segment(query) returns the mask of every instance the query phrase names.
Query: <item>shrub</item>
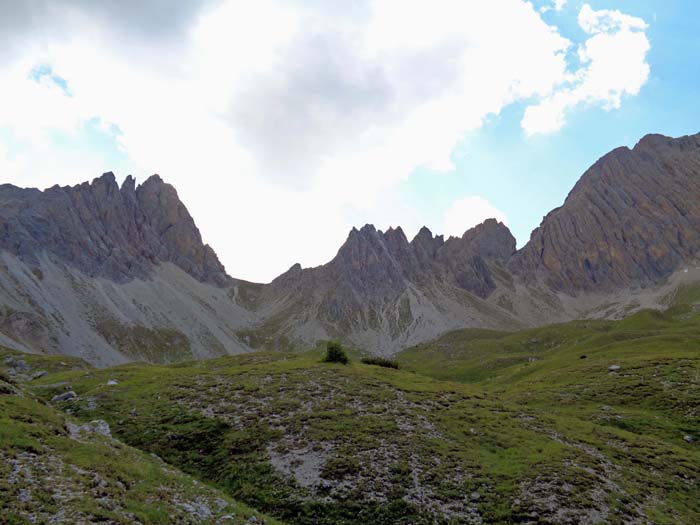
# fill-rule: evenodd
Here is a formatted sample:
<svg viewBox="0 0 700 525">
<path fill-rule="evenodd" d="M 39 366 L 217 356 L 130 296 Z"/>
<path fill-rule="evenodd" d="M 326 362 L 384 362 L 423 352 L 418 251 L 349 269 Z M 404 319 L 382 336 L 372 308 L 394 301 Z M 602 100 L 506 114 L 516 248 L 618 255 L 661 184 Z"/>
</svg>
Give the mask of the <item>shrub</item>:
<svg viewBox="0 0 700 525">
<path fill-rule="evenodd" d="M 328 459 L 321 470 L 320 475 L 322 478 L 332 480 L 339 480 L 344 478 L 347 476 L 352 476 L 356 474 L 360 471 L 360 464 L 355 458 L 347 456 L 341 456 L 337 457 L 332 457 Z"/>
<path fill-rule="evenodd" d="M 393 360 L 380 357 L 365 357 L 361 359 L 362 363 L 370 365 L 379 366 L 387 368 L 399 369 L 399 363 Z"/>
<path fill-rule="evenodd" d="M 347 364 L 349 360 L 344 350 L 341 345 L 338 341 L 330 341 L 327 343 L 326 354 L 324 361 L 325 362 Z"/>
</svg>

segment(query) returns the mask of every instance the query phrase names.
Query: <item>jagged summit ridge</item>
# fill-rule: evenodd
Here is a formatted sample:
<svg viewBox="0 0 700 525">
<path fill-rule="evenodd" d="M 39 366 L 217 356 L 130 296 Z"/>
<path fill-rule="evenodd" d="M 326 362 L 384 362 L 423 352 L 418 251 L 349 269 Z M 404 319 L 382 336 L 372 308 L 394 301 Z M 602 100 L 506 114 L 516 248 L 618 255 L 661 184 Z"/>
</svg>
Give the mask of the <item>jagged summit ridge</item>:
<svg viewBox="0 0 700 525">
<path fill-rule="evenodd" d="M 452 237 L 445 241 L 442 235 L 435 236 L 424 226 L 410 242 L 400 226 L 381 231 L 370 224 L 350 230 L 346 240 L 332 260 L 322 266 L 304 269 L 296 265 L 268 285 L 244 288 L 244 297 L 255 297 L 251 303 L 256 310 L 266 312 L 269 320 L 251 332 L 250 341 L 262 341 L 261 346 L 277 345 L 281 338 L 312 342 L 337 336 L 378 352 L 394 351 L 411 342 L 423 340 L 452 327 L 462 326 L 466 318 L 481 326 L 499 326 L 510 317 L 508 312 L 497 312 L 498 320 L 487 319 L 491 306 L 485 305 L 478 311 L 474 311 L 474 304 L 487 299 L 498 287 L 496 273 L 502 273 L 506 259 L 515 250 L 515 240 L 505 225 L 491 219 L 465 233 L 462 237 Z"/>
<path fill-rule="evenodd" d="M 120 187 L 111 173 L 74 187 L 53 187 L 43 191 L 0 185 L 0 251 L 4 260 L 0 280 L 0 336 L 8 344 L 20 340 L 28 348 L 57 350 L 61 344 L 74 344 L 69 333 L 82 333 L 82 350 L 116 345 L 103 337 L 105 312 L 130 342 L 130 325 L 156 330 L 181 329 L 199 356 L 255 348 L 300 349 L 315 345 L 319 340 L 338 338 L 376 353 L 389 353 L 460 327 L 511 329 L 591 316 L 615 317 L 645 306 L 656 307 L 676 288 L 664 287 L 700 253 L 700 135 L 675 139 L 649 134 L 632 147 L 616 148 L 591 166 L 571 191 L 563 204 L 545 217 L 525 247 L 516 252 L 516 241 L 506 225 L 491 218 L 457 236 L 435 235 L 425 226 L 410 240 L 400 226 L 381 231 L 370 224 L 352 229 L 332 260 L 314 269 L 295 264 L 269 284 L 256 284 L 230 278 L 210 247 L 206 245 L 175 189 L 155 174 L 139 185 L 129 176 Z M 69 303 L 74 304 L 70 327 L 56 315 Z M 42 282 L 41 268 L 54 272 L 52 278 Z M 51 283 L 62 280 L 65 273 L 64 293 Z"/>
<path fill-rule="evenodd" d="M 492 280 L 486 264 L 486 260 L 506 262 L 515 251 L 515 239 L 505 225 L 493 219 L 488 220 L 466 231 L 462 237 L 449 237 L 446 242 L 442 235 L 434 236 L 427 227 L 423 227 L 410 242 L 401 228 L 389 228 L 385 233 L 368 224 L 358 230 L 354 227 L 336 256 L 328 265 L 338 278 L 340 273 L 345 273 L 345 277 L 376 291 L 377 287 L 397 284 L 400 289 L 402 281 L 423 282 L 437 278 L 451 280 L 465 290 L 485 298 L 493 288 Z"/>
<path fill-rule="evenodd" d="M 113 173 L 107 172 L 95 180 L 70 187 L 54 186 L 44 191 L 18 188 L 11 185 L 0 185 L 0 248 L 16 255 L 29 264 L 36 264 L 43 251 L 93 277 L 105 277 L 118 282 L 125 282 L 136 277 L 143 278 L 150 276 L 152 267 L 160 262 L 172 262 L 200 281 L 223 285 L 230 281 L 213 250 L 203 243 L 198 229 L 173 187 L 154 174 L 138 187 L 133 177 L 127 177 L 120 188 Z"/>
</svg>

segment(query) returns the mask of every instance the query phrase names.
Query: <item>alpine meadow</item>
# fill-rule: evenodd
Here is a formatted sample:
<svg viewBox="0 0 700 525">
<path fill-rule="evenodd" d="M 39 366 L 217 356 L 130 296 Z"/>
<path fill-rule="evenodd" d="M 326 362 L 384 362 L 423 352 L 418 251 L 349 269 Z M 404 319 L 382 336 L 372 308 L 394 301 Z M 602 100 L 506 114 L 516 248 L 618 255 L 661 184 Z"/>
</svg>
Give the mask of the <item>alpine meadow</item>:
<svg viewBox="0 0 700 525">
<path fill-rule="evenodd" d="M 438 0 L 362 0 L 351 2 L 201 0 L 118 2 L 0 0 L 0 348 L 0 524 L 454 525 L 459 524 L 700 524 L 700 149 L 697 60 L 700 6 L 677 0 L 662 8 L 650 0 Z"/>
</svg>

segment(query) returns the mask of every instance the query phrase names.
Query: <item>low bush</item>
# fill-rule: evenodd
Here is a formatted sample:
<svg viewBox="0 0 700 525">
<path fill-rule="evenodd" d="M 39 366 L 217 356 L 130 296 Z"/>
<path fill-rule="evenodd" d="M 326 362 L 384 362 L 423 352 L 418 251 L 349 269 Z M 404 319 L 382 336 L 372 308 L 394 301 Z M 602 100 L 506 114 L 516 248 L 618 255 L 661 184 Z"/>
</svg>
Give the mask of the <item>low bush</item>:
<svg viewBox="0 0 700 525">
<path fill-rule="evenodd" d="M 330 341 L 327 343 L 326 354 L 323 360 L 324 362 L 335 363 L 347 364 L 349 360 L 346 353 L 341 344 L 337 341 Z"/>
<path fill-rule="evenodd" d="M 397 361 L 385 358 L 379 357 L 365 357 L 361 359 L 362 363 L 370 365 L 379 366 L 387 368 L 399 369 L 399 364 Z"/>
</svg>

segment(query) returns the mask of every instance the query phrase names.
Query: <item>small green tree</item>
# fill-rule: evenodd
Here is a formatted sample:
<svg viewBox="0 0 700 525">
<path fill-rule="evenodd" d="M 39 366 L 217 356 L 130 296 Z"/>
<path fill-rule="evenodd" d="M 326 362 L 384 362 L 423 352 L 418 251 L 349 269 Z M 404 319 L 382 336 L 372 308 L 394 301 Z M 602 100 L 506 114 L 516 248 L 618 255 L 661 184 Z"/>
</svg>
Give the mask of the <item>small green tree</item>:
<svg viewBox="0 0 700 525">
<path fill-rule="evenodd" d="M 324 362 L 338 363 L 347 364 L 349 360 L 340 342 L 336 341 L 328 341 L 326 348 L 326 355 L 324 358 Z"/>
</svg>

